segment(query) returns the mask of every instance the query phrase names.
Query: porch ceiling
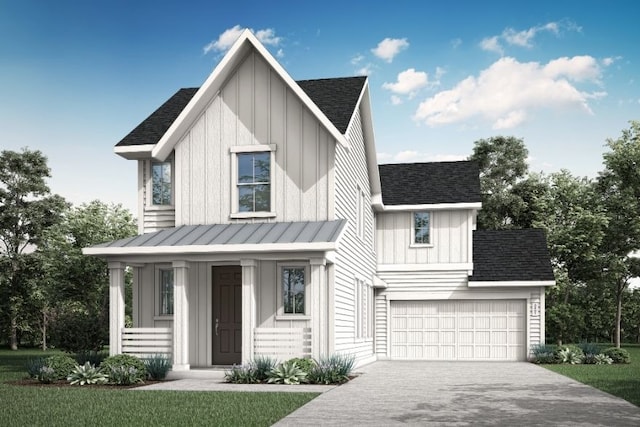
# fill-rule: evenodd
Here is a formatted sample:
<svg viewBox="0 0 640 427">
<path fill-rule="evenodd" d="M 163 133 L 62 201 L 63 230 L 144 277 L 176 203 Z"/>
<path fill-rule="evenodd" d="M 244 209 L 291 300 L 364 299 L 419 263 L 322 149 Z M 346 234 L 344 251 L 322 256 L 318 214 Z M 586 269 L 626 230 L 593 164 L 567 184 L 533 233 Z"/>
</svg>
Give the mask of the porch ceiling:
<svg viewBox="0 0 640 427">
<path fill-rule="evenodd" d="M 185 253 L 189 254 L 208 253 L 251 252 L 318 251 L 328 251 L 336 249 L 338 241 L 346 223 L 345 219 L 331 221 L 255 223 L 238 224 L 186 225 L 101 244 L 83 249 L 83 254 L 100 256 L 150 254 L 170 254 Z"/>
</svg>

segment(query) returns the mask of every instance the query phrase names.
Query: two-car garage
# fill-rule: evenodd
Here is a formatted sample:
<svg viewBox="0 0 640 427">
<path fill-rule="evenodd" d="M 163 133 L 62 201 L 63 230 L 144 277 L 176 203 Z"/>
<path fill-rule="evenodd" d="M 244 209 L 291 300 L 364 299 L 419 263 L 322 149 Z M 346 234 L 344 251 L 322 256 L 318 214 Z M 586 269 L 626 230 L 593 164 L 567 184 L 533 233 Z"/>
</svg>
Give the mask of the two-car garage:
<svg viewBox="0 0 640 427">
<path fill-rule="evenodd" d="M 526 359 L 526 312 L 526 300 L 416 300 L 410 301 L 396 300 L 390 302 L 390 355 L 392 359 L 401 360 L 480 360 L 517 361 Z"/>
</svg>

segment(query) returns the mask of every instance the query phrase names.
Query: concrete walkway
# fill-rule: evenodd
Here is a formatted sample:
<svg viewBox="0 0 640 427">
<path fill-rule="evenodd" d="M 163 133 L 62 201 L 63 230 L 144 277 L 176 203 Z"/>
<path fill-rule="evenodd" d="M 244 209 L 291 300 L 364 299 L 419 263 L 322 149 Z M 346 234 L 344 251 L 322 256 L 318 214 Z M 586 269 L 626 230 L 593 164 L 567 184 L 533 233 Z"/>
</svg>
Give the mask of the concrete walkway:
<svg viewBox="0 0 640 427">
<path fill-rule="evenodd" d="M 324 393 L 280 421 L 274 426 L 345 426 L 391 426 L 404 424 L 474 426 L 490 425 L 519 426 L 640 426 L 640 409 L 630 403 L 530 363 L 434 362 L 386 362 L 376 362 L 361 369 L 363 374 L 346 384 Z"/>
</svg>

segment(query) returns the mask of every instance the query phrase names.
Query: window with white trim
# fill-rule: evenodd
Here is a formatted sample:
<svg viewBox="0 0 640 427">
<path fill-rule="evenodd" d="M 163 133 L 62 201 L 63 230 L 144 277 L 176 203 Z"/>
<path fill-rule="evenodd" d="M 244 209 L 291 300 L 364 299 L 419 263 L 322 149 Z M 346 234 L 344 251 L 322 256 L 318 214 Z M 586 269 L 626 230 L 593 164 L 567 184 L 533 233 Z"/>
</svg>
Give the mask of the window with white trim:
<svg viewBox="0 0 640 427">
<path fill-rule="evenodd" d="M 431 216 L 430 212 L 413 212 L 413 223 L 412 227 L 413 235 L 413 244 L 418 245 L 431 245 Z"/>
<path fill-rule="evenodd" d="M 306 267 L 301 266 L 283 266 L 280 270 L 283 315 L 305 315 L 306 311 L 305 307 L 306 303 Z"/>
<path fill-rule="evenodd" d="M 151 201 L 153 205 L 172 205 L 172 168 L 171 161 L 166 161 L 164 162 L 151 162 Z"/>
<path fill-rule="evenodd" d="M 275 216 L 274 209 L 273 167 L 275 160 L 275 145 L 253 145 L 249 146 L 235 146 L 230 149 L 233 157 L 232 166 L 233 171 L 232 218 L 266 217 Z"/>
<path fill-rule="evenodd" d="M 158 269 L 159 287 L 159 315 L 174 315 L 174 278 L 173 269 Z"/>
<path fill-rule="evenodd" d="M 354 309 L 355 321 L 355 335 L 356 339 L 365 339 L 373 337 L 374 307 L 373 309 L 373 290 L 372 286 L 363 280 L 357 278 L 355 281 Z"/>
</svg>

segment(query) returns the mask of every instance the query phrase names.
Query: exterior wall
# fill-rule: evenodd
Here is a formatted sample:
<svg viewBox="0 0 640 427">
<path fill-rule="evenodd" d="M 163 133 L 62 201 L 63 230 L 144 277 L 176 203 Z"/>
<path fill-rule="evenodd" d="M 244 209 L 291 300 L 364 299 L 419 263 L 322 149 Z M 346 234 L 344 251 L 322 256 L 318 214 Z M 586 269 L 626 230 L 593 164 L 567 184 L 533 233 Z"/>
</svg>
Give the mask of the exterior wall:
<svg viewBox="0 0 640 427">
<path fill-rule="evenodd" d="M 444 211 L 431 211 L 432 226 L 431 231 L 432 246 L 428 247 L 412 247 L 412 212 L 393 212 L 377 213 L 376 218 L 376 246 L 377 260 L 379 264 L 435 264 L 458 263 L 470 263 L 473 223 L 473 214 L 471 210 L 444 210 Z"/>
<path fill-rule="evenodd" d="M 237 189 L 233 186 L 232 163 L 236 158 L 230 152 L 231 147 L 240 146 L 276 144 L 273 181 L 270 186 L 275 195 L 275 217 L 258 219 L 262 221 L 319 221 L 333 219 L 329 205 L 335 141 L 295 95 L 259 55 L 252 51 L 246 58 L 175 148 L 176 225 L 229 223 L 242 220 L 231 219 L 230 214 L 237 209 L 232 203 L 232 193 Z"/>
<path fill-rule="evenodd" d="M 374 234 L 374 215 L 372 210 L 368 171 L 366 165 L 363 137 L 359 111 L 357 112 L 348 137 L 351 146 L 348 150 L 341 146 L 336 147 L 335 198 L 335 217 L 347 219 L 348 223 L 341 239 L 335 262 L 334 313 L 334 346 L 333 351 L 354 354 L 358 363 L 363 363 L 374 355 L 374 338 L 356 338 L 355 301 L 356 297 L 355 286 L 357 278 L 372 286 L 375 269 Z M 358 236 L 358 188 L 364 192 L 364 238 Z"/>
</svg>

